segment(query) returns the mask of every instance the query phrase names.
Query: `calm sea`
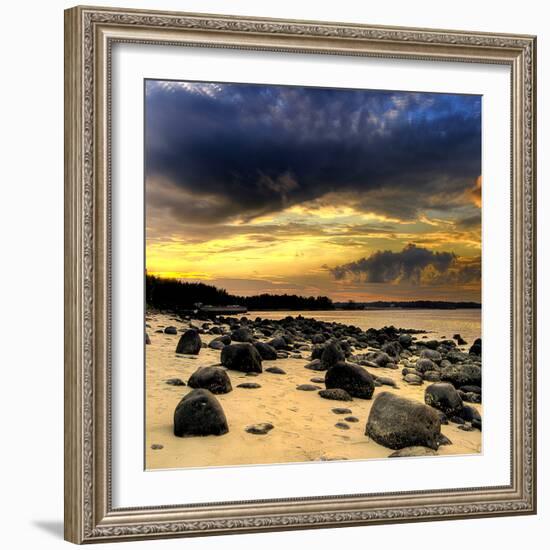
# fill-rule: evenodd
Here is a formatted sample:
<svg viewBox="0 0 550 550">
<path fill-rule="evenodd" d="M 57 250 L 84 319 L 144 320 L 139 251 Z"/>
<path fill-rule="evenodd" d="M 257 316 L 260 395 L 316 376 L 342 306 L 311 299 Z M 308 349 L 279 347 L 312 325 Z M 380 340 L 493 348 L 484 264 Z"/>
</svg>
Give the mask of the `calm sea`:
<svg viewBox="0 0 550 550">
<path fill-rule="evenodd" d="M 253 318 L 258 317 L 276 320 L 289 316 L 296 316 L 300 315 L 328 322 L 337 322 L 357 326 L 362 329 L 375 328 L 392 325 L 403 328 L 411 328 L 429 331 L 434 338 L 449 338 L 458 333 L 470 344 L 477 338 L 481 337 L 481 309 L 445 310 L 402 310 L 396 309 L 394 310 L 359 311 L 283 311 L 272 312 L 266 311 L 250 312 L 249 316 Z"/>
</svg>

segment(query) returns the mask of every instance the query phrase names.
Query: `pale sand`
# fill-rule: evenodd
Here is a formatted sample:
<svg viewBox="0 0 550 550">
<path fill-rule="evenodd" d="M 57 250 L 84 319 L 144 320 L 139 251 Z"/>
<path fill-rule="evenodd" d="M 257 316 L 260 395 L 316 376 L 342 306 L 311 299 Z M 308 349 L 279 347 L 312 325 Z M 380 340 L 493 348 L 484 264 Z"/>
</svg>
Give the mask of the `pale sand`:
<svg viewBox="0 0 550 550">
<path fill-rule="evenodd" d="M 328 460 L 384 458 L 394 451 L 376 443 L 365 435 L 365 426 L 374 398 L 382 391 L 389 391 L 405 397 L 423 402 L 426 382 L 421 386 L 410 386 L 402 380 L 401 369 L 366 369 L 378 376 L 386 376 L 396 380 L 399 389 L 383 386 L 375 389 L 373 400 L 354 399 L 350 402 L 334 401 L 321 398 L 316 391 L 300 391 L 295 388 L 301 384 L 312 384 L 311 378 L 324 376 L 325 372 L 316 372 L 303 368 L 309 361 L 310 352 L 302 352 L 303 359 L 279 359 L 275 361 L 263 361 L 264 372 L 255 378 L 236 371 L 227 371 L 233 386 L 233 392 L 216 396 L 225 411 L 230 432 L 222 436 L 192 437 L 181 438 L 173 436 L 173 415 L 176 405 L 191 389 L 186 386 L 169 386 L 165 381 L 170 378 L 180 378 L 185 382 L 198 367 L 219 364 L 221 351 L 203 348 L 198 356 L 176 356 L 175 349 L 180 336 L 154 333 L 161 326 L 175 326 L 179 329 L 186 329 L 189 325 L 164 314 L 152 314 L 147 321 L 151 345 L 146 345 L 146 469 L 157 469 L 280 463 Z M 442 425 L 442 433 L 452 441 L 452 445 L 440 446 L 437 455 L 461 455 L 481 452 L 481 431 L 464 432 L 456 424 Z M 265 435 L 256 435 L 245 432 L 246 425 L 271 422 L 276 427 Z M 347 416 L 356 416 L 360 422 L 348 423 L 348 431 L 334 426 Z M 256 389 L 244 389 L 235 387 L 242 382 L 257 382 L 263 387 Z M 271 374 L 264 369 L 275 365 L 286 371 L 286 375 Z M 352 409 L 350 414 L 334 414 L 331 409 L 341 407 Z M 202 341 L 207 343 L 216 336 L 201 335 Z M 153 450 L 151 445 L 162 445 L 161 449 Z M 477 408 L 482 415 L 482 405 L 471 405 Z"/>
</svg>

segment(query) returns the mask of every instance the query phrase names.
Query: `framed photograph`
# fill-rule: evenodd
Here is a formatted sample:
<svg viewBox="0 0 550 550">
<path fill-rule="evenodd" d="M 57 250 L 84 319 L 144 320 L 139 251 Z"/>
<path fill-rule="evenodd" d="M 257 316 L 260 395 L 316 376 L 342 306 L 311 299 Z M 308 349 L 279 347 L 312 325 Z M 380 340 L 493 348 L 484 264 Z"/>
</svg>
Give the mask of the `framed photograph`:
<svg viewBox="0 0 550 550">
<path fill-rule="evenodd" d="M 65 537 L 79 543 L 527 514 L 536 512 L 535 393 L 535 37 L 527 36 L 100 8 L 74 7 L 65 12 Z"/>
</svg>

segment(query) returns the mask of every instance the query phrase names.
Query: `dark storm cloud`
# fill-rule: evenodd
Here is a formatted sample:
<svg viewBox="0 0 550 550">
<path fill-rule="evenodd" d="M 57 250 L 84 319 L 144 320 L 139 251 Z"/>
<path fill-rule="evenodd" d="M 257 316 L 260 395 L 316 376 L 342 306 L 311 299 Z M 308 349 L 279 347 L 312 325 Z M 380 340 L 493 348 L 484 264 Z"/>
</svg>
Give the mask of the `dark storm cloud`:
<svg viewBox="0 0 550 550">
<path fill-rule="evenodd" d="M 448 270 L 456 258 L 455 254 L 448 252 L 436 252 L 409 244 L 401 252 L 383 251 L 377 251 L 368 257 L 330 269 L 335 279 L 340 280 L 349 275 L 360 278 L 369 283 L 409 282 L 416 283 L 420 282 L 423 270 L 429 266 L 433 267 L 436 271 L 442 273 Z"/>
<path fill-rule="evenodd" d="M 146 91 L 146 169 L 149 204 L 166 209 L 175 217 L 193 223 L 220 223 L 232 219 L 246 220 L 318 198 L 334 192 L 344 193 L 351 204 L 360 209 L 410 219 L 422 208 L 448 208 L 463 198 L 481 172 L 481 105 L 479 96 L 469 96 L 272 86 L 196 84 L 148 81 Z M 166 185 L 170 192 L 158 191 Z"/>
<path fill-rule="evenodd" d="M 460 229 L 468 230 L 475 229 L 479 229 L 481 224 L 481 216 L 480 212 L 470 216 L 456 220 L 456 226 Z"/>
</svg>

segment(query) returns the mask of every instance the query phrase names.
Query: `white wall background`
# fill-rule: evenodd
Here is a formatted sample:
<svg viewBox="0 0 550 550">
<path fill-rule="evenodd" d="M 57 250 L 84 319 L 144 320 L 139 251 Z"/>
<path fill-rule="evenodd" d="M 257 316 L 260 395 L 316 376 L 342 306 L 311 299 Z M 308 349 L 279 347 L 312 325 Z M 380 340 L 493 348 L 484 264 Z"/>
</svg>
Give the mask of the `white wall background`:
<svg viewBox="0 0 550 550">
<path fill-rule="evenodd" d="M 60 0 L 41 2 L 34 0 L 2 5 L 0 113 L 1 162 L 0 167 L 0 396 L 0 492 L 2 527 L 2 546 L 9 548 L 38 548 L 46 550 L 62 547 L 63 496 L 62 491 L 62 386 L 63 202 L 63 9 L 73 4 Z M 464 0 L 458 3 L 429 0 L 397 0 L 371 3 L 343 0 L 328 3 L 287 0 L 256 2 L 249 0 L 198 0 L 164 1 L 118 0 L 101 5 L 349 22 L 537 34 L 539 38 L 538 50 L 539 142 L 539 412 L 539 516 L 369 527 L 136 543 L 132 547 L 212 549 L 271 549 L 312 545 L 319 549 L 358 545 L 373 548 L 393 548 L 405 545 L 411 550 L 435 546 L 450 549 L 499 547 L 503 550 L 527 546 L 540 549 L 544 535 L 550 533 L 550 496 L 544 461 L 548 461 L 550 446 L 546 419 L 550 411 L 545 395 L 550 389 L 550 378 L 545 372 L 544 339 L 548 318 L 544 310 L 548 297 L 543 279 L 549 276 L 548 253 L 543 250 L 550 225 L 543 216 L 550 205 L 546 156 L 550 139 L 550 120 L 547 99 L 550 93 L 550 16 L 545 2 L 533 0 L 519 2 Z"/>
</svg>

